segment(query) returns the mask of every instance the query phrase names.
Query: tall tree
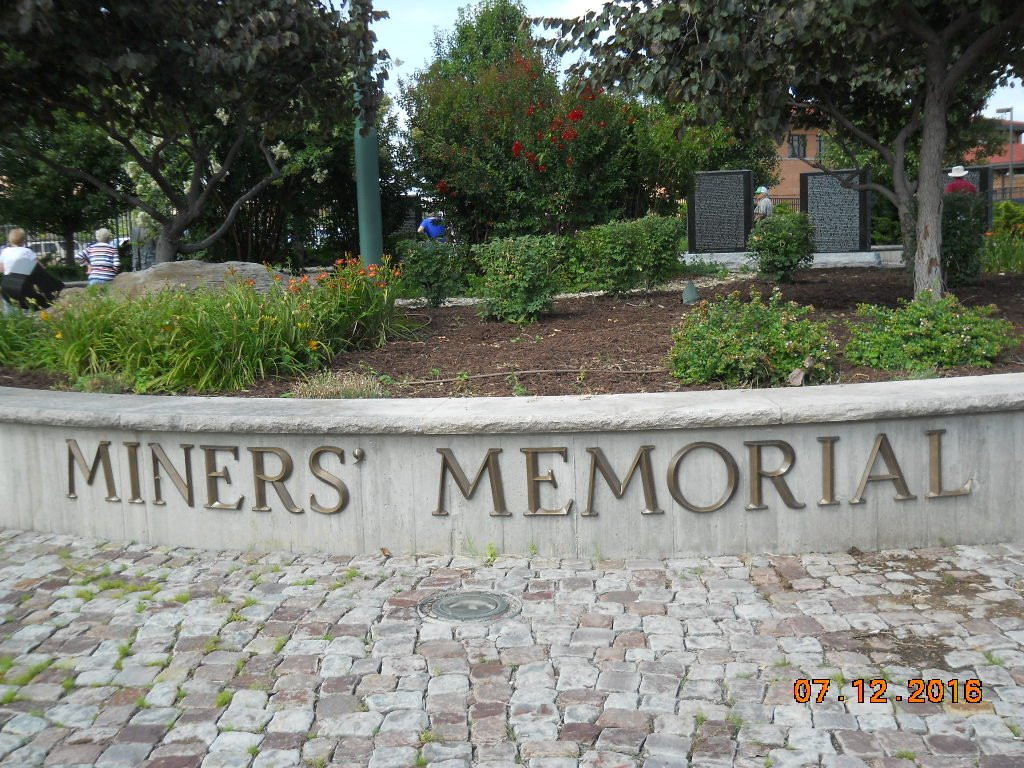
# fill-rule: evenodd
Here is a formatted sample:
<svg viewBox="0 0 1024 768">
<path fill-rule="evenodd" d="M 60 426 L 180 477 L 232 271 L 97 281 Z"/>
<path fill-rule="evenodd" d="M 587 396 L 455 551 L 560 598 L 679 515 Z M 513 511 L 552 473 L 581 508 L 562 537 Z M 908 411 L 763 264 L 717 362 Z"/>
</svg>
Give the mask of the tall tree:
<svg viewBox="0 0 1024 768">
<path fill-rule="evenodd" d="M 373 54 L 371 22 L 380 17 L 366 0 L 334 3 L 352 9 L 348 19 L 319 0 L 227 0 L 220 2 L 121 0 L 26 0 L 6 4 L 0 16 L 0 98 L 10 112 L 28 116 L 45 128 L 57 109 L 75 111 L 119 144 L 158 193 L 159 201 L 119 190 L 82 163 L 66 163 L 25 142 L 17 120 L 3 121 L 1 138 L 70 177 L 90 183 L 113 198 L 139 209 L 158 223 L 157 261 L 205 250 L 224 235 L 242 207 L 282 175 L 282 164 L 289 149 L 282 139 L 297 122 L 315 119 L 351 123 L 355 111 L 354 84 L 359 86 L 360 108 L 372 116 L 379 98 L 379 62 L 386 54 Z M 259 172 L 245 180 L 218 227 L 198 241 L 188 241 L 186 234 L 209 206 L 227 176 L 242 167 L 237 160 L 248 151 L 263 159 Z"/>
<path fill-rule="evenodd" d="M 71 264 L 74 255 L 75 233 L 99 225 L 123 210 L 116 200 L 87 183 L 56 171 L 53 166 L 80 163 L 91 169 L 93 174 L 113 189 L 126 190 L 130 184 L 123 169 L 124 155 L 118 146 L 111 144 L 105 134 L 74 116 L 61 112 L 54 115 L 49 128 L 42 129 L 28 121 L 21 121 L 18 145 L 0 144 L 0 220 L 15 223 L 32 230 L 57 234 L 63 238 L 66 263 Z M 26 144 L 34 149 L 25 152 Z"/>
<path fill-rule="evenodd" d="M 601 13 L 568 20 L 546 21 L 561 33 L 558 49 L 584 48 L 591 56 L 578 67 L 589 80 L 697 105 L 704 120 L 726 116 L 738 131 L 766 130 L 780 136 L 791 124 L 828 124 L 838 133 L 876 151 L 892 170 L 892 186 L 870 185 L 896 205 L 905 234 L 916 233 L 915 293 L 942 293 L 941 260 L 942 165 L 950 136 L 959 126 L 948 118 L 954 105 L 968 105 L 974 113 L 993 86 L 1024 70 L 1024 4 L 1016 0 L 730 0 L 612 0 Z M 919 145 L 920 170 L 916 177 L 908 170 L 907 156 L 914 141 Z"/>
</svg>

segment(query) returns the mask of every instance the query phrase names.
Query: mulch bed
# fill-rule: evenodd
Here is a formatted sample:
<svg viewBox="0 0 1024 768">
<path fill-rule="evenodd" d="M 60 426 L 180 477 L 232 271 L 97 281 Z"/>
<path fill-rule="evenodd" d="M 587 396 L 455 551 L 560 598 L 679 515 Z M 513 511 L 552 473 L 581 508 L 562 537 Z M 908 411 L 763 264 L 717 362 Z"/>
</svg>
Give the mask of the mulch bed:
<svg viewBox="0 0 1024 768">
<path fill-rule="evenodd" d="M 333 369 L 384 376 L 393 397 L 552 395 L 657 392 L 721 388 L 717 386 L 683 387 L 669 373 L 665 364 L 671 344 L 671 333 L 690 309 L 681 302 L 680 289 L 626 297 L 592 296 L 558 300 L 552 313 L 523 328 L 482 320 L 473 306 L 409 309 L 410 316 L 422 325 L 415 338 L 395 340 L 379 350 L 348 352 L 334 359 Z M 817 319 L 828 319 L 841 348 L 849 334 L 844 323 L 862 302 L 895 307 L 898 299 L 913 296 L 908 276 L 903 270 L 863 269 L 807 270 L 796 274 L 793 282 L 780 287 L 785 299 L 815 306 Z M 1024 334 L 1024 276 L 984 276 L 977 284 L 955 291 L 962 302 L 972 305 L 993 303 Z M 942 377 L 1024 371 L 1024 350 L 1020 347 L 1006 351 L 991 368 L 957 368 L 941 372 Z M 840 356 L 837 381 L 850 383 L 901 379 L 901 374 L 853 366 Z M 774 284 L 752 277 L 701 287 L 701 297 L 710 298 L 737 290 L 746 295 L 752 286 L 768 294 Z M 0 369 L 0 386 L 43 388 L 62 384 L 57 377 Z M 240 395 L 274 397 L 289 391 L 294 382 L 280 379 L 264 381 Z"/>
</svg>

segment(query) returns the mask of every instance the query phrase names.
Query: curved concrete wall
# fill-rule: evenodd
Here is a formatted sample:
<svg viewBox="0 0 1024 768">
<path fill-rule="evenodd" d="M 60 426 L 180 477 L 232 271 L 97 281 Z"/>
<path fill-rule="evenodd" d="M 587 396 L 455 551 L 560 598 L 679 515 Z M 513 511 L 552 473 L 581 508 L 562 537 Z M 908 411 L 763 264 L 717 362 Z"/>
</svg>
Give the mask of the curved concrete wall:
<svg viewBox="0 0 1024 768">
<path fill-rule="evenodd" d="M 499 552 L 574 557 L 664 557 L 676 554 L 824 551 L 1006 541 L 1022 538 L 1020 457 L 1024 455 L 1024 373 L 985 377 L 769 390 L 540 398 L 318 401 L 94 395 L 0 388 L 0 525 L 116 539 L 211 548 L 357 553 L 388 547 L 393 553 L 484 553 L 490 544 Z"/>
</svg>

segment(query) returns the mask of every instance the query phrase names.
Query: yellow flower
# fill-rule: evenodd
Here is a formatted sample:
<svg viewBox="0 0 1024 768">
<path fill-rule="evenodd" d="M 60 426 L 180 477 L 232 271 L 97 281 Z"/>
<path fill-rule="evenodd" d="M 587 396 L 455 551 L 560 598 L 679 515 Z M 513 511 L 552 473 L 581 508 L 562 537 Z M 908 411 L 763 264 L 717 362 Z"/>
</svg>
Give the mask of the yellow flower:
<svg viewBox="0 0 1024 768">
<path fill-rule="evenodd" d="M 62 332 L 58 331 L 57 331 L 55 335 L 55 336 L 57 339 L 61 339 L 64 337 L 63 336 Z"/>
<path fill-rule="evenodd" d="M 320 343 L 316 340 L 311 340 L 309 343 L 309 348 L 312 350 L 316 350 L 320 345 Z"/>
<path fill-rule="evenodd" d="M 40 320 L 47 321 L 50 317 L 49 313 L 44 310 L 39 313 Z"/>
</svg>

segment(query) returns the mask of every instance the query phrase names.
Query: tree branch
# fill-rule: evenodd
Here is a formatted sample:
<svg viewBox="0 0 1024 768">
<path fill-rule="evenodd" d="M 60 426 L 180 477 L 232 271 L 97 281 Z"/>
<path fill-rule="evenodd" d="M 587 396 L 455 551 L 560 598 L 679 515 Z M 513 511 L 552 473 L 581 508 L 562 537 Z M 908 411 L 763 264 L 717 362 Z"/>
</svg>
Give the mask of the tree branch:
<svg viewBox="0 0 1024 768">
<path fill-rule="evenodd" d="M 913 4 L 909 2 L 902 2 L 895 14 L 898 24 L 929 46 L 941 46 L 943 41 L 939 33 L 932 29 Z"/>
<path fill-rule="evenodd" d="M 1018 32 L 1024 24 L 1024 4 L 1019 4 L 1015 11 L 1001 21 L 994 24 L 975 38 L 955 63 L 947 70 L 942 86 L 950 90 L 960 82 L 983 55 L 989 52 L 1000 37 L 1011 32 Z"/>
<path fill-rule="evenodd" d="M 819 102 L 791 102 L 791 106 L 807 110 L 822 110 L 845 130 L 853 135 L 867 146 L 878 152 L 885 162 L 891 164 L 893 160 L 892 152 L 878 140 L 856 125 L 840 110 L 827 101 Z"/>
<path fill-rule="evenodd" d="M 820 170 L 831 176 L 840 180 L 841 185 L 845 188 L 858 191 L 873 191 L 885 197 L 895 204 L 898 202 L 894 191 L 876 182 L 860 183 L 850 183 L 861 171 L 857 169 L 850 171 L 832 169 L 816 161 L 806 160 L 811 166 Z"/>
<path fill-rule="evenodd" d="M 234 203 L 228 213 L 224 221 L 218 229 L 200 242 L 180 246 L 178 250 L 183 254 L 194 253 L 208 248 L 225 234 L 234 222 L 242 206 L 257 195 L 271 183 L 282 175 L 274 162 L 273 158 L 269 151 L 261 145 L 260 147 L 272 170 L 271 174 L 260 181 Z M 203 195 L 211 191 L 212 187 L 208 186 Z"/>
<path fill-rule="evenodd" d="M 239 125 L 236 137 L 222 163 L 220 169 L 211 176 L 202 194 L 198 197 L 197 204 L 201 210 L 207 205 L 215 189 L 227 174 L 234 162 L 244 142 L 248 125 L 247 121 Z M 271 173 L 277 173 L 276 178 L 281 176 L 275 164 L 270 161 Z M 260 141 L 259 146 L 265 156 L 269 156 Z"/>
<path fill-rule="evenodd" d="M 164 176 L 154 162 L 137 148 L 130 138 L 120 133 L 112 124 L 97 113 L 87 113 L 111 138 L 124 147 L 129 154 L 135 159 L 146 174 L 150 176 L 171 203 L 177 207 L 181 207 L 182 197 Z M 170 140 L 166 139 L 162 142 L 165 144 Z"/>
<path fill-rule="evenodd" d="M 125 203 L 141 210 L 159 222 L 164 223 L 169 220 L 163 213 L 140 198 L 120 191 L 111 185 L 88 173 L 59 163 L 48 157 L 43 153 L 31 148 L 26 148 L 27 153 L 54 170 L 66 176 L 84 181 L 115 200 Z"/>
</svg>

